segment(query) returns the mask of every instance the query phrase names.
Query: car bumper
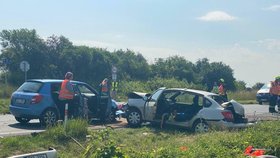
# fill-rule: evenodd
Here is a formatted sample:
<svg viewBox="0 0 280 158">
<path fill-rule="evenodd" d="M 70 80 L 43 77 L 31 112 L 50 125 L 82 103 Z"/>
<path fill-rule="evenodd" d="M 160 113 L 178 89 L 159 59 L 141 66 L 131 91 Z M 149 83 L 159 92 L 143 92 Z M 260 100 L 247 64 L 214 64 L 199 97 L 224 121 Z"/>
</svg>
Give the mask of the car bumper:
<svg viewBox="0 0 280 158">
<path fill-rule="evenodd" d="M 212 121 L 208 122 L 211 127 L 225 129 L 238 129 L 251 127 L 255 125 L 256 125 L 257 122 L 240 123 L 227 122 L 222 120 L 220 121 Z"/>
<path fill-rule="evenodd" d="M 259 95 L 259 93 L 256 97 L 256 100 L 259 102 L 269 102 L 270 98 L 270 95 Z"/>
<path fill-rule="evenodd" d="M 27 107 L 23 107 L 10 105 L 9 108 L 10 111 L 12 115 L 14 115 L 16 117 L 22 117 L 31 119 L 35 119 L 39 118 L 41 113 L 42 113 L 42 110 L 40 109 L 32 108 L 32 109 Z"/>
</svg>

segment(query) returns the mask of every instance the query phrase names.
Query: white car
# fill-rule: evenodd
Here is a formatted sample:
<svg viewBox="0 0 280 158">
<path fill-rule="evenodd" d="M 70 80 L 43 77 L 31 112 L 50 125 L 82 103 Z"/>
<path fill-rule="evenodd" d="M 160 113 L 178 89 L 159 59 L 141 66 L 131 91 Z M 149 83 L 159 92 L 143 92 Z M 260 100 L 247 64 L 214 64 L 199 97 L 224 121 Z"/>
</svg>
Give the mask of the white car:
<svg viewBox="0 0 280 158">
<path fill-rule="evenodd" d="M 269 92 L 271 87 L 271 83 L 270 82 L 266 84 L 265 84 L 257 91 L 256 98 L 257 102 L 261 105 L 265 102 L 269 102 L 271 96 Z"/>
<path fill-rule="evenodd" d="M 129 94 L 128 99 L 126 115 L 128 124 L 133 127 L 140 126 L 144 122 L 154 122 L 161 123 L 183 127 L 189 128 L 196 132 L 207 132 L 209 129 L 209 127 L 226 128 L 230 129 L 237 128 L 242 128 L 254 125 L 256 123 L 249 123 L 247 118 L 245 118 L 245 114 L 244 109 L 241 105 L 233 100 L 225 103 L 219 95 L 205 91 L 189 89 L 177 88 L 168 88 L 163 87 L 158 89 L 152 94 L 134 92 Z"/>
</svg>

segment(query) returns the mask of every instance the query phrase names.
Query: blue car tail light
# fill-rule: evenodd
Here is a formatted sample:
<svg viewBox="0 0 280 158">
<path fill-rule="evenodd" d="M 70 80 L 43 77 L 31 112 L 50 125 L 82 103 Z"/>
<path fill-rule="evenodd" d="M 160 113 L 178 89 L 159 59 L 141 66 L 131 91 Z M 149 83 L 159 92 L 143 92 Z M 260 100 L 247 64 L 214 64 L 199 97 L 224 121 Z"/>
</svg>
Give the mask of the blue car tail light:
<svg viewBox="0 0 280 158">
<path fill-rule="evenodd" d="M 43 98 L 43 96 L 39 94 L 35 94 L 37 95 L 33 96 L 31 100 L 31 104 L 36 104 L 40 103 Z"/>
</svg>

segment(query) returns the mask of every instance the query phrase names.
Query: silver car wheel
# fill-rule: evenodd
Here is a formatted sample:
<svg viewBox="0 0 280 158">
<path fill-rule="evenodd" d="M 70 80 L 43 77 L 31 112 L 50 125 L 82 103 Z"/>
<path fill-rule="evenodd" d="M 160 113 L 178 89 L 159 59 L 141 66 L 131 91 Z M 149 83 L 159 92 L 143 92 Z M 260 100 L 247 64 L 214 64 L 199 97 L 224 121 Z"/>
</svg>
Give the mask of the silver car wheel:
<svg viewBox="0 0 280 158">
<path fill-rule="evenodd" d="M 42 123 L 45 125 L 54 125 L 52 124 L 56 123 L 57 119 L 57 115 L 55 111 L 51 110 L 46 110 L 48 111 L 45 111 L 43 116 L 42 119 Z"/>
<path fill-rule="evenodd" d="M 141 118 L 140 113 L 136 111 L 133 111 L 129 113 L 128 118 L 128 122 L 133 125 L 136 125 L 140 124 L 141 120 Z"/>
<path fill-rule="evenodd" d="M 196 133 L 204 133 L 209 131 L 209 127 L 206 123 L 202 121 L 203 122 L 198 122 L 195 124 L 194 131 Z"/>
</svg>

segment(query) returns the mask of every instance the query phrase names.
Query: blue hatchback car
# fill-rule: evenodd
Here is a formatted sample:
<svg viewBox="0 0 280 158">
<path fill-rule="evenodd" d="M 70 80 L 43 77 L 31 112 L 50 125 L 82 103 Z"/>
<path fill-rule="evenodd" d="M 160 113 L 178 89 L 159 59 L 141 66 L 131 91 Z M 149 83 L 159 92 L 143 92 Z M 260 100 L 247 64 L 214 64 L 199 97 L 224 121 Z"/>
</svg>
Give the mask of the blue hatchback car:
<svg viewBox="0 0 280 158">
<path fill-rule="evenodd" d="M 60 87 L 63 80 L 41 79 L 36 79 L 32 80 L 29 80 L 24 83 L 12 94 L 11 99 L 11 103 L 9 107 L 11 114 L 14 115 L 16 120 L 21 123 L 28 123 L 32 119 L 39 119 L 43 125 L 50 125 L 55 123 L 59 119 L 63 119 L 60 112 L 58 106 L 62 103 L 58 98 Z M 109 96 L 100 96 L 98 92 L 93 88 L 87 84 L 83 82 L 75 81 L 70 81 L 74 87 L 75 93 L 79 98 L 87 98 L 88 112 L 88 118 L 95 118 L 103 120 L 108 119 L 111 114 L 111 101 Z M 82 102 L 78 102 L 78 104 Z"/>
</svg>

